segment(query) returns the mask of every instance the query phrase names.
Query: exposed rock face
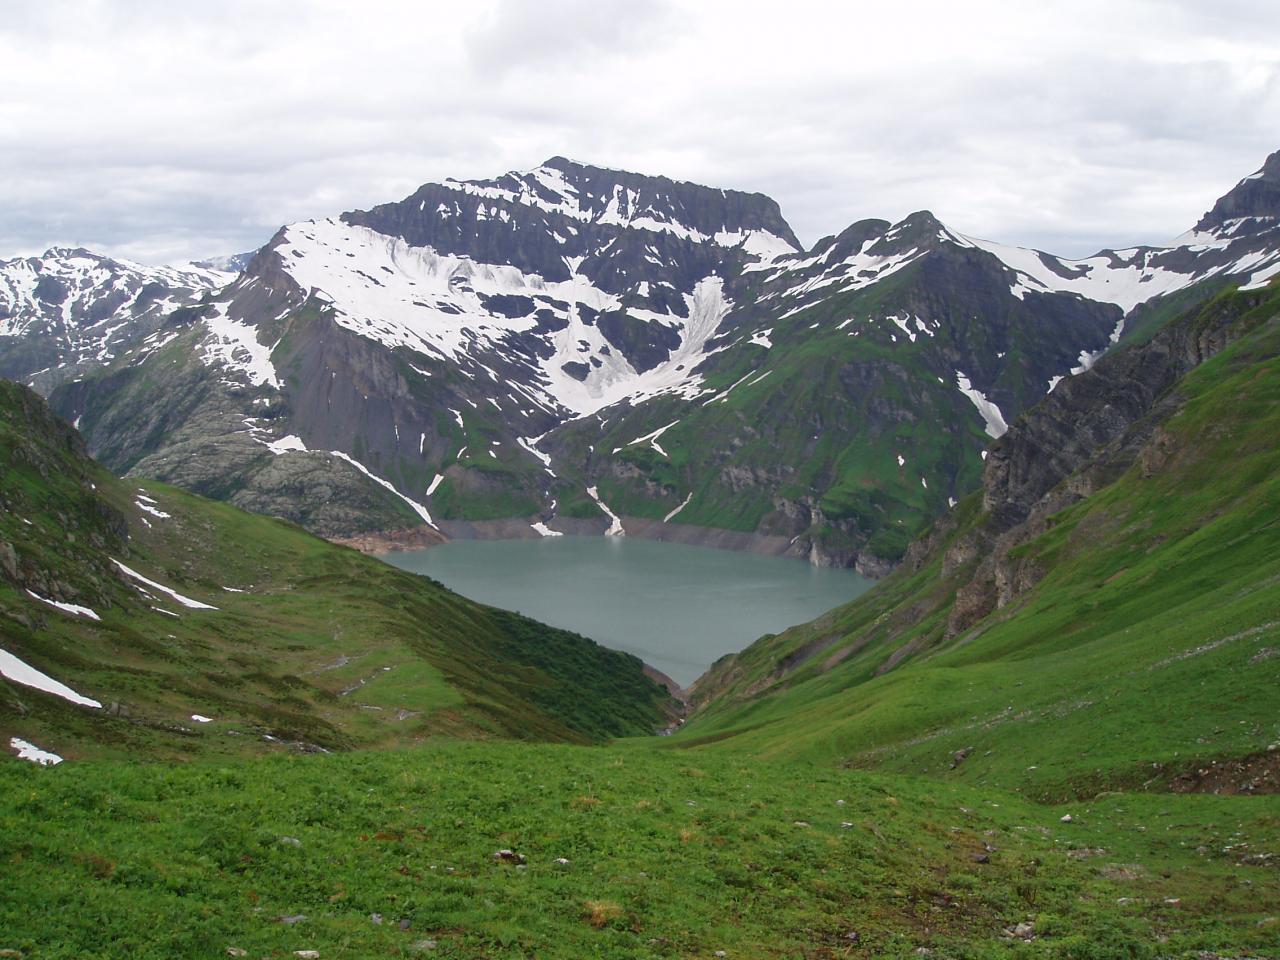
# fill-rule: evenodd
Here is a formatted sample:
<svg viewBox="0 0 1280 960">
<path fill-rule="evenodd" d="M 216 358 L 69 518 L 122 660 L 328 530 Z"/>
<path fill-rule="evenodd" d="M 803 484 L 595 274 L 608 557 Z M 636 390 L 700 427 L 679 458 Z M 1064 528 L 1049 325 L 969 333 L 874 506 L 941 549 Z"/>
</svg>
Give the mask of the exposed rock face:
<svg viewBox="0 0 1280 960">
<path fill-rule="evenodd" d="M 751 257 L 800 250 L 800 246 L 774 200 L 763 195 L 722 190 L 669 179 L 601 168 L 554 157 L 529 173 L 509 173 L 497 179 L 426 184 L 405 200 L 343 215 L 342 221 L 403 240 L 412 247 L 427 247 L 470 259 L 473 263 L 510 265 L 553 284 L 580 273 L 601 289 L 620 296 L 634 289 L 640 277 L 653 277 L 652 259 L 678 274 L 667 281 L 677 290 L 686 289 L 721 265 L 724 250 L 738 248 Z M 658 291 L 649 296 L 678 307 L 678 297 Z M 566 260 L 585 258 L 575 271 Z"/>
<path fill-rule="evenodd" d="M 532 443 L 567 417 L 637 390 L 668 389 L 690 381 L 703 344 L 723 315 L 722 279 L 763 255 L 798 249 L 794 236 L 769 198 L 552 160 L 534 171 L 485 181 L 428 185 L 399 203 L 281 230 L 214 302 L 169 321 L 184 337 L 185 360 L 173 365 L 117 364 L 91 384 L 71 384 L 53 398 L 61 411 L 82 420 L 93 450 L 116 469 L 146 472 L 240 504 L 294 519 L 328 535 L 361 535 L 402 526 L 406 517 L 389 518 L 381 480 L 443 519 L 530 518 L 563 498 L 552 488 L 555 475 Z M 335 485 L 330 453 L 337 450 L 369 471 Z M 382 507 L 369 512 L 355 488 Z"/>
<path fill-rule="evenodd" d="M 1242 180 L 1230 191 L 1218 200 L 1213 207 L 1196 226 L 1196 230 L 1205 232 L 1223 229 L 1232 221 L 1244 218 L 1259 218 L 1261 222 L 1243 225 L 1246 230 L 1255 230 L 1280 217 L 1280 150 L 1269 156 L 1260 170 Z"/>
<path fill-rule="evenodd" d="M 154 267 L 108 258 L 81 248 L 52 248 L 40 256 L 0 262 L 0 376 L 24 382 L 47 394 L 54 386 L 101 367 L 114 358 L 133 351 L 135 360 L 162 347 L 164 318 L 176 308 L 193 303 L 232 280 L 232 274 L 191 264 L 177 267 Z"/>
<path fill-rule="evenodd" d="M 556 431 L 546 441 L 557 462 L 586 460 L 589 481 L 612 475 L 628 496 L 652 499 L 668 512 L 692 494 L 680 523 L 725 523 L 723 504 L 734 503 L 740 528 L 790 538 L 795 556 L 881 574 L 894 566 L 916 531 L 979 481 L 982 449 L 993 433 L 1042 396 L 1050 379 L 1078 364 L 1081 352 L 1103 351 L 1123 314 L 1119 307 L 1044 290 L 1013 295 L 1009 269 L 994 253 L 978 248 L 922 211 L 895 225 L 867 220 L 817 244 L 812 252 L 748 267 L 727 289 L 734 308 L 702 369 L 726 386 L 695 402 L 663 397 L 606 410 Z M 663 428 L 659 450 L 636 439 Z M 682 466 L 670 464 L 678 448 Z"/>
<path fill-rule="evenodd" d="M 1012 558 L 1013 549 L 1046 531 L 1049 517 L 1101 488 L 1137 462 L 1146 473 L 1157 471 L 1172 454 L 1171 439 L 1159 425 L 1179 410 L 1182 400 L 1172 389 L 1187 373 L 1241 336 L 1240 316 L 1267 296 L 1263 290 L 1224 302 L 1216 301 L 1200 313 L 1171 324 L 1147 343 L 1111 353 L 1086 372 L 1065 382 L 990 447 L 983 476 L 982 496 L 983 524 L 951 545 L 943 559 L 946 576 L 981 557 L 972 579 L 959 588 L 948 622 L 948 636 L 956 636 L 1035 585 L 1044 574 L 1033 561 Z"/>
<path fill-rule="evenodd" d="M 117 370 L 103 378 L 90 378 L 59 388 L 54 399 L 97 442 L 97 457 L 116 474 L 152 477 L 258 512 L 290 520 L 326 537 L 359 536 L 412 526 L 421 520 L 397 495 L 373 483 L 356 466 L 326 452 L 309 453 L 291 446 L 278 452 L 267 445 L 279 438 L 274 426 L 283 413 L 279 395 L 218 377 L 216 372 L 184 352 L 186 362 Z M 197 318 L 190 314 L 171 318 L 170 323 L 187 342 L 201 335 Z"/>
<path fill-rule="evenodd" d="M 1280 263 L 1280 231 L 1270 198 L 1277 170 L 1275 158 L 1221 200 L 1196 230 L 1168 248 L 1119 249 L 1074 262 L 958 234 L 924 210 L 895 223 L 865 219 L 803 251 L 770 198 L 551 159 L 533 170 L 492 179 L 426 184 L 402 201 L 282 228 L 230 284 L 157 321 L 112 308 L 132 346 L 96 361 L 93 375 L 57 387 L 50 400 L 84 430 L 92 451 L 116 469 L 145 473 L 300 522 L 325 535 L 364 536 L 425 523 L 599 522 L 603 503 L 620 516 L 785 540 L 792 555 L 881 574 L 903 558 L 913 538 L 982 480 L 982 448 L 1056 384 L 1052 398 L 1099 387 L 1071 379 L 1129 333 L 1156 325 L 1167 297 L 1200 298 L 1229 278 L 1259 282 Z M 1029 461 L 991 462 L 987 470 L 1006 469 L 1014 501 L 1062 468 Z M 1106 441 L 1144 401 L 1118 387 L 1112 411 L 1089 425 L 1085 447 Z M 32 279 L 27 298 L 55 317 L 76 293 L 61 274 Z M 25 335 L 0 344 L 0 354 L 29 369 L 38 340 Z M 1079 453 L 1045 438 L 1045 452 L 1067 464 Z"/>
<path fill-rule="evenodd" d="M 1188 372 L 1230 344 L 1241 307 L 1234 303 L 1212 310 L 1197 320 L 1188 319 L 1169 326 L 1144 345 L 1116 352 L 1089 372 L 1065 381 L 1042 402 L 1034 413 L 990 447 L 983 478 L 983 504 L 997 528 L 1007 528 L 1026 519 L 1034 505 L 1067 476 L 1078 472 L 1109 445 L 1124 440 L 1112 457 L 1126 466 L 1151 437 L 1154 425 L 1134 432 L 1134 426 L 1148 416 L 1157 421 L 1169 415 L 1177 406 L 1177 398 L 1167 397 L 1168 391 Z M 1088 494 L 1084 488 L 1072 494 L 1078 498 Z"/>
</svg>

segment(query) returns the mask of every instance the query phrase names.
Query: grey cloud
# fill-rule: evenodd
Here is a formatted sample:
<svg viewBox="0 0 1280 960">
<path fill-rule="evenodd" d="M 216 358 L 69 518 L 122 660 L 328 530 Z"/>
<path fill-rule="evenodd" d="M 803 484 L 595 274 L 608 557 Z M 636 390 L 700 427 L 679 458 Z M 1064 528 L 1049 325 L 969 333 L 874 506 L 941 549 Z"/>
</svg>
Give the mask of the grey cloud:
<svg viewBox="0 0 1280 960">
<path fill-rule="evenodd" d="M 1079 256 L 1106 245 L 1163 241 L 1190 226 L 1204 209 L 1280 144 L 1280 68 L 1261 38 L 1280 24 L 1280 12 L 1255 4 L 1252 30 L 1218 20 L 1193 3 L 1165 5 L 1093 3 L 1060 15 L 1015 4 L 1031 24 L 992 39 L 986 33 L 1009 23 L 982 19 L 1011 7 L 981 0 L 962 18 L 972 35 L 940 36 L 927 13 L 955 11 L 947 4 L 917 2 L 904 14 L 794 1 L 785 14 L 758 3 L 535 3 L 483 0 L 479 13 L 441 3 L 241 3 L 216 9 L 136 0 L 124 3 L 48 4 L 0 29 L 0 169 L 0 256 L 69 240 L 161 260 L 234 252 L 262 243 L 283 223 L 398 198 L 427 180 L 489 176 L 561 154 L 592 162 L 770 194 L 807 242 L 866 217 L 896 218 L 925 207 L 965 232 Z"/>
<path fill-rule="evenodd" d="M 674 14 L 669 4 L 660 0 L 542 0 L 532 3 L 522 0 L 500 0 L 484 24 L 468 35 L 466 45 L 473 65 L 478 72 L 490 71 L 500 73 L 525 67 L 573 69 L 580 58 L 608 54 L 617 55 L 638 49 L 657 40 L 662 29 Z"/>
</svg>

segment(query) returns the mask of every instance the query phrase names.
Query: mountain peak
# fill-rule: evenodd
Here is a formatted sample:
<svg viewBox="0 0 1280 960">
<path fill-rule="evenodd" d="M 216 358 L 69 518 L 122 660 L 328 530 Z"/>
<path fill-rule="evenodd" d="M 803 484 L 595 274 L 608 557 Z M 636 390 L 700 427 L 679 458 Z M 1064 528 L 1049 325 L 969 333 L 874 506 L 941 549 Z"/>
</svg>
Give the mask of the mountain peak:
<svg viewBox="0 0 1280 960">
<path fill-rule="evenodd" d="M 1222 196 L 1196 226 L 1196 232 L 1206 232 L 1222 228 L 1229 221 L 1250 218 L 1280 218 L 1280 150 L 1269 155 L 1261 168 L 1238 182 L 1229 192 Z"/>
<path fill-rule="evenodd" d="M 549 168 L 564 171 L 590 168 L 595 165 L 571 159 L 561 155 L 555 155 L 542 162 L 538 168 Z"/>
<path fill-rule="evenodd" d="M 459 240 L 478 254 L 500 263 L 526 266 L 550 278 L 563 274 L 563 256 L 586 256 L 584 231 L 613 232 L 624 230 L 671 235 L 686 241 L 740 250 L 752 258 L 767 259 L 802 248 L 775 201 L 763 194 L 725 189 L 591 165 L 556 155 L 531 170 L 509 172 L 493 179 L 447 180 L 438 184 L 425 184 L 403 201 L 343 215 L 342 221 L 401 238 L 416 246 L 449 246 L 460 252 Z M 549 232 L 560 239 L 531 261 L 530 231 Z"/>
<path fill-rule="evenodd" d="M 102 259 L 101 255 L 95 253 L 83 247 L 59 246 L 54 246 L 47 249 L 38 259 L 48 260 L 53 259 L 83 258 Z"/>
</svg>

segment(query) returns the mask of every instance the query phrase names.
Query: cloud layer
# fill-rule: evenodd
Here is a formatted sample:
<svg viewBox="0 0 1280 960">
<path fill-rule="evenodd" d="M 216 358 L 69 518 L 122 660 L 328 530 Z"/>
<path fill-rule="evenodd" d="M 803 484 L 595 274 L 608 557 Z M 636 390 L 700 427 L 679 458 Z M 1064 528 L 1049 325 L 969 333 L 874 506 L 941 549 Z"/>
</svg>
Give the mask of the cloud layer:
<svg viewBox="0 0 1280 960">
<path fill-rule="evenodd" d="M 533 166 L 551 155 L 771 194 L 806 243 L 865 217 L 896 218 L 927 207 L 958 230 L 1071 255 L 1174 237 L 1280 142 L 1280 7 L 1263 1 L 1046 3 L 910 0 L 892 5 L 648 0 L 488 0 L 468 6 L 432 2 L 235 0 L 200 7 L 149 0 L 66 0 L 8 11 L 0 36 L 0 256 L 36 252 L 54 243 L 78 243 L 152 263 L 238 251 L 261 246 L 281 224 L 399 198 L 427 180 L 489 176 Z"/>
</svg>

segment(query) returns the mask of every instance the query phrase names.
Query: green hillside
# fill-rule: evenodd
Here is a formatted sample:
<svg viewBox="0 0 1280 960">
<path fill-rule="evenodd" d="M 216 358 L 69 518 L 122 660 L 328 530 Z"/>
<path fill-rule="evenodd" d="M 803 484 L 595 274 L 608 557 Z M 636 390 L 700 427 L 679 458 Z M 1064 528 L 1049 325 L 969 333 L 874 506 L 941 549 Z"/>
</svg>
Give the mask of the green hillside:
<svg viewBox="0 0 1280 960">
<path fill-rule="evenodd" d="M 902 568 L 858 601 L 723 660 L 696 686 L 694 717 L 672 738 L 631 737 L 604 746 L 534 743 L 648 733 L 658 720 L 657 699 L 632 662 L 555 631 L 475 604 L 285 526 L 148 483 L 161 519 L 138 509 L 137 492 L 84 461 L 64 424 L 59 445 L 31 444 L 27 424 L 44 408 L 10 388 L 6 427 L 3 541 L 16 544 L 23 587 L 100 613 L 98 624 L 55 611 L 10 585 L 0 596 L 5 646 L 82 693 L 141 705 L 116 718 L 14 685 L 1 688 L 0 733 L 65 751 L 66 764 L 0 763 L 0 950 L 8 957 L 902 958 L 1052 960 L 1275 957 L 1280 936 L 1280 510 L 1280 290 L 1224 294 L 1097 366 L 1034 409 L 989 451 L 983 485 L 908 550 Z M 162 593 L 149 601 L 107 567 L 111 556 L 216 611 L 174 607 Z M 324 756 L 261 741 L 265 734 L 335 750 Z M 391 709 L 420 709 L 405 737 Z M 374 647 L 366 660 L 308 673 Z"/>
<path fill-rule="evenodd" d="M 1253 763 L 1274 767 L 1268 748 L 1280 741 L 1280 510 L 1280 293 L 1225 294 L 1182 322 L 1182 340 L 1235 339 L 1158 400 L 1155 411 L 1129 431 L 1146 442 L 1115 441 L 1056 487 L 1071 505 L 1007 532 L 991 528 L 999 512 L 982 503 L 989 490 L 966 499 L 934 532 L 929 547 L 862 599 L 720 662 L 698 685 L 704 707 L 682 737 L 685 744 L 727 739 L 758 756 L 797 757 L 995 785 L 1046 800 L 1085 796 L 1107 789 L 1162 787 L 1211 764 L 1254 758 Z M 1009 595 L 1003 606 L 970 612 L 985 577 Z M 1099 364 L 1096 376 L 1104 379 L 1120 357 Z M 994 568 L 982 566 L 998 546 L 1005 551 Z"/>
<path fill-rule="evenodd" d="M 0 733 L 17 736 L 64 756 L 186 756 L 283 748 L 264 737 L 325 750 L 409 743 L 437 735 L 588 741 L 650 731 L 665 724 L 666 694 L 643 674 L 639 660 L 511 613 L 474 604 L 434 583 L 313 537 L 286 523 L 257 516 L 159 484 L 119 482 L 87 458 L 78 436 L 27 389 L 5 382 L 0 384 L 0 636 L 2 649 L 104 706 L 91 710 L 0 677 Z M 196 608 L 123 572 L 119 564 L 183 597 L 215 609 Z M 84 607 L 98 617 L 61 611 L 50 601 Z"/>
</svg>

